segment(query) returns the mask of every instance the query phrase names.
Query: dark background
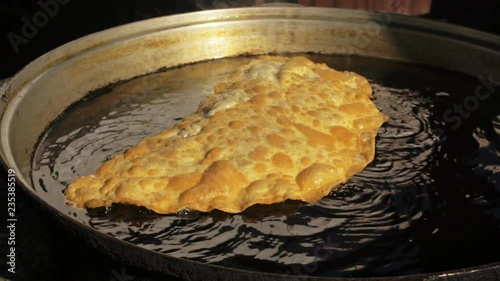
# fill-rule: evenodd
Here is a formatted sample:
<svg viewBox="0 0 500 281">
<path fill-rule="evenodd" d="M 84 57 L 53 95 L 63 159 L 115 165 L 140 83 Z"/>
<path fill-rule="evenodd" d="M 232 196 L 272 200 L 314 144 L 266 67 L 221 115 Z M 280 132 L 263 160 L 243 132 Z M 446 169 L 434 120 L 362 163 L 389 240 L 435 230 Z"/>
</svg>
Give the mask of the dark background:
<svg viewBox="0 0 500 281">
<path fill-rule="evenodd" d="M 31 61 L 54 48 L 85 35 L 111 27 L 148 18 L 197 10 L 196 6 L 189 1 L 145 0 L 108 0 L 100 1 L 60 0 L 59 11 L 49 18 L 45 24 L 36 30 L 34 35 L 25 42 L 19 44 L 17 52 L 8 39 L 16 34 L 23 37 L 24 18 L 32 21 L 33 15 L 42 9 L 38 0 L 0 0 L 0 79 L 10 77 Z M 83 242 L 81 238 L 70 235 L 50 217 L 39 209 L 19 188 L 16 195 L 18 223 L 16 229 L 16 275 L 11 275 L 6 272 L 5 254 L 7 229 L 0 228 L 0 276 L 15 280 L 112 280 L 121 281 L 144 280 L 177 280 L 130 266 L 125 263 L 113 260 Z M 493 33 L 500 34 L 500 1 L 496 0 L 471 1 L 467 0 L 434 0 L 430 15 L 424 16 L 431 19 L 453 23 Z M 6 210 L 6 191 L 0 190 L 1 210 Z M 3 188 L 7 181 L 5 171 L 0 171 L 0 184 Z"/>
</svg>

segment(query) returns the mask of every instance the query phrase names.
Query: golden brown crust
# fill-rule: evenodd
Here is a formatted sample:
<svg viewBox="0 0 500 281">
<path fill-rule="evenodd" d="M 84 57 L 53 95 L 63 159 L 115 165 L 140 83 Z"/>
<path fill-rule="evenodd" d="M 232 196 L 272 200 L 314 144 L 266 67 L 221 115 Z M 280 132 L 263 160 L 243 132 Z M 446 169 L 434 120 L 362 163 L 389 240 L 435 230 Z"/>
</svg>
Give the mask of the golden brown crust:
<svg viewBox="0 0 500 281">
<path fill-rule="evenodd" d="M 95 175 L 79 177 L 64 191 L 69 202 L 79 207 L 98 207 L 118 203 L 132 204 L 146 207 L 160 214 L 173 213 L 187 208 L 202 211 L 217 209 L 231 213 L 237 213 L 254 204 L 270 204 L 292 199 L 310 202 L 321 199 L 337 186 L 362 169 L 373 160 L 375 148 L 375 137 L 380 126 L 386 119 L 370 100 L 372 91 L 367 79 L 351 72 L 338 72 L 322 64 L 316 64 L 303 57 L 284 58 L 266 56 L 255 60 L 242 67 L 227 81 L 218 85 L 214 93 L 202 101 L 196 113 L 188 117 L 172 128 L 145 139 L 136 146 L 104 163 Z"/>
</svg>

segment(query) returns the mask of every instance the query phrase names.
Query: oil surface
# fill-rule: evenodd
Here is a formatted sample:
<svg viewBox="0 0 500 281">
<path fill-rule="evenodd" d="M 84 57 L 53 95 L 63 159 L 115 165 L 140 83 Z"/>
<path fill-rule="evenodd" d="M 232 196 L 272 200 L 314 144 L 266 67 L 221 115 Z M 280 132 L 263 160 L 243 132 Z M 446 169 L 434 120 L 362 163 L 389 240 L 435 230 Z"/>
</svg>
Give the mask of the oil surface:
<svg viewBox="0 0 500 281">
<path fill-rule="evenodd" d="M 498 94 L 478 101 L 479 109 L 468 104 L 468 110 L 459 113 L 455 106 L 470 100 L 480 80 L 448 71 L 375 59 L 355 57 L 308 56 L 316 62 L 324 62 L 335 69 L 354 71 L 368 78 L 373 85 L 375 105 L 391 119 L 379 130 L 375 159 L 368 167 L 320 201 L 310 204 L 292 201 L 270 206 L 256 206 L 241 214 L 231 215 L 220 212 L 204 213 L 191 212 L 177 215 L 160 216 L 145 209 L 118 205 L 107 209 L 79 210 L 66 206 L 62 190 L 77 176 L 94 173 L 101 163 L 148 136 L 170 127 L 180 118 L 193 113 L 202 98 L 231 71 L 250 60 L 246 58 L 224 59 L 191 65 L 141 77 L 102 91 L 68 110 L 51 128 L 41 142 L 33 163 L 33 182 L 36 190 L 40 192 L 61 211 L 101 232 L 146 249 L 168 255 L 229 267 L 274 273 L 319 276 L 389 276 L 442 271 L 500 261 L 500 123 L 498 110 L 488 105 L 498 100 Z"/>
</svg>

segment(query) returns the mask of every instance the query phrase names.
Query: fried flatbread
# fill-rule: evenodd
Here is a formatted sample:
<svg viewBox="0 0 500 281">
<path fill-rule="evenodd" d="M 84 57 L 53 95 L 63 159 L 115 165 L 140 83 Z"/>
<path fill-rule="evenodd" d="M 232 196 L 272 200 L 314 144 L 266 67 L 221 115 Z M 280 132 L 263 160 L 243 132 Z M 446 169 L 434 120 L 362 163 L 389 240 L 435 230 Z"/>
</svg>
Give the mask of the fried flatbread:
<svg viewBox="0 0 500 281">
<path fill-rule="evenodd" d="M 367 166 L 374 159 L 375 139 L 378 130 L 386 118 L 371 101 L 372 90 L 366 78 L 354 73 L 336 71 L 323 64 L 316 64 L 303 57 L 290 58 L 266 56 L 254 60 L 238 69 L 232 76 L 215 88 L 214 93 L 202 101 L 196 113 L 184 119 L 172 128 L 143 140 L 136 146 L 104 163 L 94 175 L 79 177 L 64 192 L 69 203 L 78 207 L 99 207 L 119 203 L 143 206 L 161 214 L 175 213 L 185 208 L 204 212 L 216 209 L 231 213 L 238 213 L 255 204 L 270 204 L 292 199 L 308 202 L 316 201 L 327 195 L 336 187 Z"/>
</svg>

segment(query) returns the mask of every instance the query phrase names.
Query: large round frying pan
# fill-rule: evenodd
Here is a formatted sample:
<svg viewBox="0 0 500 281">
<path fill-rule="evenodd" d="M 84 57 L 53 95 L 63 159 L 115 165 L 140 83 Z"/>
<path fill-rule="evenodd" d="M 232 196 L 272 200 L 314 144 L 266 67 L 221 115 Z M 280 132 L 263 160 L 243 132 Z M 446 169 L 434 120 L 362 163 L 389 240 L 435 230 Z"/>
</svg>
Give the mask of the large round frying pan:
<svg viewBox="0 0 500 281">
<path fill-rule="evenodd" d="M 461 278 L 465 280 L 498 278 L 500 265 L 500 185 L 499 180 L 500 38 L 469 29 L 407 17 L 388 14 L 313 8 L 251 8 L 200 12 L 154 19 L 118 27 L 85 37 L 58 48 L 34 61 L 2 86 L 0 151 L 5 168 L 15 171 L 18 183 L 71 231 L 83 236 L 94 245 L 110 255 L 148 269 L 164 272 L 190 280 L 333 280 L 346 277 L 413 279 Z M 128 206 L 114 206 L 108 209 L 82 210 L 67 206 L 62 191 L 67 183 L 78 175 L 92 172 L 107 157 L 126 148 L 143 137 L 172 125 L 175 120 L 193 110 L 201 98 L 231 70 L 259 54 L 303 55 L 341 70 L 355 71 L 369 78 L 374 89 L 375 103 L 390 119 L 379 132 L 376 157 L 373 163 L 343 186 L 317 203 L 286 202 L 275 206 L 258 206 L 242 214 L 231 215 L 215 212 L 208 214 L 192 213 L 161 216 Z"/>
</svg>

